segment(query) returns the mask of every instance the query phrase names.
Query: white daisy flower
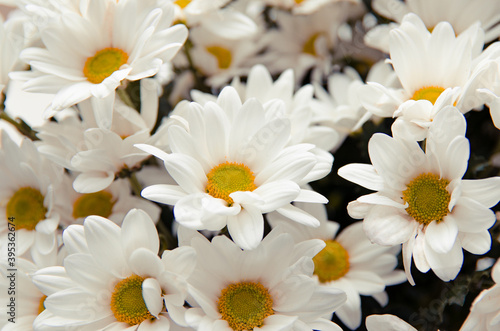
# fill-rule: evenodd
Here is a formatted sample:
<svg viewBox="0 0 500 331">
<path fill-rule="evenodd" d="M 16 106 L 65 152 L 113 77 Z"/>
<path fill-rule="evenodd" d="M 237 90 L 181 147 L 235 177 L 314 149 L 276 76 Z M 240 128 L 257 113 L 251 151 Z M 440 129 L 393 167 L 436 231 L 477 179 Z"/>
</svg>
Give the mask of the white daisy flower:
<svg viewBox="0 0 500 331">
<path fill-rule="evenodd" d="M 255 63 L 254 59 L 264 46 L 257 36 L 250 38 L 242 38 L 235 40 L 220 37 L 201 27 L 190 29 L 190 37 L 193 47 L 188 50 L 195 67 L 203 76 L 207 77 L 205 83 L 213 87 L 220 87 L 228 82 L 235 76 L 246 75 L 250 69 L 251 63 Z"/>
<path fill-rule="evenodd" d="M 334 3 L 339 3 L 344 2 L 358 6 L 358 8 L 362 8 L 362 2 L 358 0 L 265 0 L 264 2 L 269 5 L 289 10 L 294 14 L 310 14 L 318 11 L 323 9 L 327 5 Z"/>
<path fill-rule="evenodd" d="M 322 127 L 326 126 L 334 129 L 336 133 L 335 139 L 329 139 L 332 146 L 331 151 L 338 149 L 348 135 L 353 132 L 358 130 L 368 120 L 373 117 L 372 113 L 366 111 L 359 99 L 357 89 L 364 84 L 361 78 L 354 68 L 349 67 L 345 67 L 343 73 L 334 73 L 329 76 L 327 82 L 328 92 L 320 84 L 314 83 L 315 94 L 316 98 L 312 102 L 312 109 L 314 110 L 313 121 Z M 396 76 L 390 65 L 382 61 L 373 65 L 368 74 L 366 80 L 380 83 L 384 85 L 393 87 L 400 86 Z"/>
<path fill-rule="evenodd" d="M 241 247 L 247 249 L 255 248 L 263 238 L 264 230 L 263 214 L 274 210 L 308 226 L 318 226 L 320 221 L 289 204 L 293 201 L 303 201 L 317 203 L 327 203 L 326 198 L 316 192 L 299 187 L 311 181 L 324 177 L 330 171 L 332 158 L 325 161 L 310 151 L 315 147 L 310 144 L 297 144 L 286 147 L 290 134 L 290 121 L 281 115 L 285 110 L 282 102 L 273 104 L 271 109 L 266 109 L 254 97 L 242 104 L 237 92 L 231 87 L 225 87 L 215 102 L 208 102 L 204 105 L 184 102 L 179 105 L 174 113 L 177 118 L 184 119 L 186 127 L 171 125 L 168 132 L 171 154 L 149 145 L 142 144 L 136 146 L 163 160 L 166 168 L 179 185 L 155 185 L 147 187 L 142 191 L 142 196 L 153 201 L 173 205 L 175 218 L 181 225 L 198 230 L 221 230 L 226 226 L 234 241 Z M 323 166 L 315 167 L 319 162 Z"/>
<path fill-rule="evenodd" d="M 381 305 L 385 306 L 389 300 L 385 290 L 386 286 L 399 284 L 407 280 L 403 270 L 395 270 L 398 262 L 396 256 L 400 251 L 400 246 L 383 246 L 372 244 L 363 231 L 362 222 L 357 222 L 350 225 L 337 235 L 339 224 L 335 222 L 327 220 L 326 207 L 319 205 L 298 203 L 295 205 L 320 219 L 321 225 L 317 228 L 306 227 L 299 224 L 292 224 L 274 213 L 268 214 L 268 219 L 273 227 L 280 226 L 285 233 L 290 233 L 297 243 L 312 239 L 322 239 L 326 244 L 325 248 L 313 257 L 314 267 L 314 277 L 321 286 L 341 289 L 347 294 L 347 300 L 335 313 L 344 324 L 352 330 L 357 329 L 362 323 L 361 295 L 373 296 Z"/>
<path fill-rule="evenodd" d="M 55 162 L 78 174 L 73 184 L 74 189 L 80 193 L 92 193 L 106 189 L 119 176 L 121 171 L 133 171 L 140 167 L 140 163 L 149 156 L 133 146 L 138 143 L 148 143 L 160 146 L 165 146 L 163 130 L 167 127 L 159 128 L 154 135 L 149 134 L 155 125 L 158 109 L 158 96 L 155 82 L 151 80 L 141 80 L 141 113 L 124 104 L 120 99 L 116 99 L 114 104 L 105 104 L 97 102 L 92 102 L 94 99 L 84 101 L 79 104 L 79 115 L 74 112 L 57 123 L 49 122 L 38 129 L 38 137 L 42 140 L 36 143 L 38 150 Z M 98 121 L 93 114 L 106 112 L 112 109 L 114 119 L 110 130 L 98 128 Z"/>
<path fill-rule="evenodd" d="M 491 269 L 491 276 L 496 284 L 488 289 L 482 291 L 474 300 L 470 309 L 470 313 L 460 329 L 462 331 L 470 331 L 477 330 L 492 331 L 497 330 L 500 326 L 500 321 L 499 317 L 500 311 L 500 258 Z"/>
<path fill-rule="evenodd" d="M 389 31 L 403 21 L 404 16 L 409 13 L 414 13 L 420 17 L 428 30 L 432 31 L 439 22 L 446 21 L 452 25 L 455 32 L 459 34 L 466 30 L 472 25 L 479 21 L 482 27 L 485 31 L 485 38 L 486 42 L 492 41 L 500 36 L 500 14 L 500 2 L 493 0 L 480 0 L 476 1 L 462 0 L 444 0 L 440 1 L 426 0 L 409 0 L 405 1 L 395 0 L 374 0 L 372 3 L 373 10 L 385 17 L 393 20 L 398 23 L 384 24 L 376 27 L 369 31 L 365 40 L 370 46 L 381 50 L 387 53 L 389 52 Z"/>
<path fill-rule="evenodd" d="M 60 217 L 54 202 L 63 174 L 63 169 L 39 154 L 34 145 L 29 139 L 25 138 L 20 146 L 16 145 L 6 133 L 2 131 L 2 147 L 0 151 L 0 211 L 0 241 L 3 245 L 7 243 L 6 237 L 8 232 L 8 222 L 15 224 L 16 236 L 16 254 L 21 255 L 30 250 L 36 250 L 43 254 L 47 254 L 57 246 L 56 235 Z"/>
<path fill-rule="evenodd" d="M 183 321 L 184 301 L 187 294 L 185 279 L 189 276 L 193 269 L 195 261 L 195 252 L 191 247 L 185 247 L 163 252 L 161 259 L 158 255 L 159 245 L 158 234 L 153 222 L 145 212 L 133 208 L 126 216 L 121 228 L 112 221 L 96 216 L 89 216 L 82 225 L 72 225 L 63 232 L 63 240 L 69 254 L 64 260 L 64 267 L 54 267 L 42 269 L 33 274 L 33 280 L 43 293 L 48 294 L 44 304 L 46 309 L 36 319 L 33 325 L 36 330 L 65 330 L 72 327 L 83 330 L 128 330 L 161 328 L 167 330 L 174 324 L 171 319 Z M 49 293 L 56 285 L 60 289 L 54 293 Z"/>
<path fill-rule="evenodd" d="M 393 138 L 383 134 L 374 134 L 369 142 L 369 154 L 373 165 L 357 164 L 346 165 L 338 170 L 340 176 L 357 184 L 378 192 L 360 197 L 348 205 L 348 211 L 352 218 L 363 219 L 365 232 L 372 242 L 382 245 L 394 245 L 403 243 L 403 259 L 406 273 L 410 283 L 414 284 L 410 271 L 412 255 L 418 271 L 426 272 L 430 269 L 445 282 L 454 279 L 460 270 L 463 262 L 462 248 L 474 254 L 483 254 L 491 249 L 491 237 L 488 230 L 496 221 L 494 213 L 489 208 L 497 204 L 500 198 L 500 177 L 472 180 L 461 179 L 467 169 L 469 154 L 469 144 L 465 136 L 466 123 L 464 117 L 455 109 L 448 109 L 437 114 L 430 129 L 424 152 L 416 142 Z"/>
<path fill-rule="evenodd" d="M 254 21 L 246 15 L 236 10 L 230 5 L 231 1 L 227 0 L 206 1 L 204 0 L 168 0 L 174 4 L 175 12 L 175 20 L 186 24 L 190 30 L 194 27 L 200 27 L 211 32 L 221 38 L 236 40 L 249 37 L 256 33 L 257 27 Z"/>
<path fill-rule="evenodd" d="M 403 88 L 388 88 L 376 82 L 370 82 L 359 88 L 358 94 L 364 107 L 376 115 L 383 117 L 394 117 L 398 116 L 403 126 L 400 132 L 408 131 L 417 139 L 421 140 L 425 138 L 426 131 L 436 114 L 446 105 L 454 105 L 464 113 L 482 106 L 484 102 L 477 92 L 477 85 L 481 85 L 481 74 L 485 69 L 482 63 L 490 58 L 498 58 L 500 43 L 495 43 L 483 52 L 483 33 L 478 24 L 473 25 L 457 36 L 449 22 L 440 22 L 430 33 L 419 17 L 411 13 L 406 15 L 399 28 L 391 30 L 390 49 L 390 60 Z"/>
<path fill-rule="evenodd" d="M 61 223 L 67 226 L 74 224 L 83 224 L 84 219 L 88 216 L 95 215 L 109 219 L 119 225 L 121 224 L 126 214 L 133 208 L 141 209 L 146 212 L 155 223 L 159 220 L 161 210 L 156 204 L 137 196 L 132 195 L 132 189 L 128 181 L 124 179 L 117 179 L 107 188 L 98 192 L 88 193 L 77 193 L 72 186 L 72 178 L 66 175 L 56 203 L 60 207 Z"/>
<path fill-rule="evenodd" d="M 234 78 L 231 84 L 237 91 L 243 103 L 251 98 L 255 98 L 263 104 L 265 108 L 275 102 L 284 101 L 286 114 L 291 124 L 290 138 L 288 145 L 300 143 L 310 143 L 325 151 L 331 150 L 334 143 L 337 138 L 337 133 L 332 129 L 325 126 L 319 125 L 313 122 L 314 109 L 313 86 L 309 84 L 304 85 L 295 92 L 294 85 L 294 73 L 292 69 L 288 69 L 282 73 L 276 81 L 273 80 L 271 75 L 265 66 L 261 65 L 255 65 L 250 71 L 245 83 L 241 82 L 239 77 Z M 203 104 L 209 101 L 216 101 L 216 97 L 207 93 L 202 93 L 196 90 L 192 90 L 191 94 L 193 101 Z"/>
<path fill-rule="evenodd" d="M 88 15 L 84 16 L 68 12 L 51 22 L 39 33 L 46 48 L 28 48 L 21 53 L 21 58 L 33 68 L 32 72 L 13 74 L 14 79 L 27 80 L 24 86 L 25 90 L 35 92 L 57 93 L 46 112 L 47 117 L 53 116 L 58 111 L 92 97 L 100 99 L 114 96 L 114 92 L 123 80 L 136 80 L 151 76 L 157 73 L 162 63 L 170 61 L 181 47 L 187 36 L 187 28 L 183 25 L 166 28 L 172 21 L 174 13 L 172 5 L 158 7 L 155 0 L 137 2 L 129 0 L 119 1 L 87 1 L 85 11 Z M 111 127 L 111 108 L 102 114 L 96 114 L 99 126 L 107 128 Z"/>
<path fill-rule="evenodd" d="M 324 247 L 324 243 L 318 240 L 309 240 L 296 245 L 289 234 L 273 231 L 252 251 L 242 251 L 227 236 L 217 236 L 210 242 L 197 232 L 192 232 L 182 227 L 179 230 L 179 241 L 181 245 L 191 245 L 196 251 L 198 256 L 195 270 L 188 280 L 190 297 L 188 301 L 192 307 L 186 314 L 186 320 L 197 330 L 229 331 L 234 330 L 341 330 L 336 324 L 322 317 L 330 314 L 345 301 L 345 294 L 340 290 L 318 286 L 311 276 L 313 271 L 312 257 Z"/>
</svg>

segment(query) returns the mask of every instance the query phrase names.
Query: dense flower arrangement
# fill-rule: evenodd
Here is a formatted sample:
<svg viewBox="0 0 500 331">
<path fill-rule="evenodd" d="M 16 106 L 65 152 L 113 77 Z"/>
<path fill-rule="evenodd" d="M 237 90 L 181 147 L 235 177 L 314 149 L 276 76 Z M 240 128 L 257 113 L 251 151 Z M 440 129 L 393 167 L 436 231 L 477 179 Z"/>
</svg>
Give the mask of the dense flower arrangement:
<svg viewBox="0 0 500 331">
<path fill-rule="evenodd" d="M 0 142 L 0 330 L 234 330 L 500 330 L 500 228 L 497 214 L 500 191 L 500 2 L 496 0 L 174 0 L 0 0 L 4 16 L 0 24 Z M 17 118 L 13 105 L 25 98 L 32 101 L 32 116 L 44 115 L 42 124 L 31 125 L 33 117 Z M 51 101 L 42 107 L 36 103 L 41 92 Z"/>
</svg>

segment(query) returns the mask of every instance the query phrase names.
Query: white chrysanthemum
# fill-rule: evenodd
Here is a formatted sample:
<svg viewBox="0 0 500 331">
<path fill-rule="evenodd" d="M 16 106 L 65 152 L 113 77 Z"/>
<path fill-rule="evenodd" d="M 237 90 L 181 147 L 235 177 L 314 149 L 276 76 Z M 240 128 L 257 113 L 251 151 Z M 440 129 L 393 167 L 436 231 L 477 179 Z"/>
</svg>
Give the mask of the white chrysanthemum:
<svg viewBox="0 0 500 331">
<path fill-rule="evenodd" d="M 418 330 L 398 317 L 393 315 L 387 314 L 382 315 L 373 315 L 367 316 L 366 321 L 366 327 L 368 331 L 416 331 Z"/>
<path fill-rule="evenodd" d="M 172 153 L 168 154 L 157 148 L 145 144 L 137 146 L 163 160 L 167 169 L 178 185 L 155 185 L 147 187 L 141 192 L 143 197 L 162 203 L 173 205 L 175 218 L 181 224 L 192 229 L 217 231 L 227 226 L 229 233 L 239 246 L 246 249 L 255 248 L 263 238 L 264 230 L 263 214 L 274 210 L 298 222 L 311 226 L 319 226 L 318 220 L 290 204 L 293 200 L 317 203 L 327 203 L 326 198 L 316 192 L 299 187 L 311 181 L 324 177 L 331 169 L 332 158 L 325 160 L 311 152 L 315 145 L 299 144 L 286 147 L 290 134 L 290 121 L 281 115 L 284 111 L 283 102 L 276 103 L 266 109 L 254 97 L 242 104 L 237 92 L 232 87 L 226 87 L 219 96 L 216 103 L 208 102 L 203 106 L 196 103 L 182 102 L 175 111 L 176 118 L 185 120 L 186 126 L 171 125 L 167 134 Z"/>
<path fill-rule="evenodd" d="M 183 25 L 168 27 L 173 18 L 173 7 L 167 3 L 159 8 L 155 0 L 141 1 L 124 0 L 119 2 L 111 1 L 87 1 L 86 16 L 82 16 L 75 13 L 67 12 L 51 22 L 39 33 L 46 48 L 30 48 L 22 51 L 21 58 L 30 65 L 33 71 L 25 73 L 19 72 L 12 76 L 17 79 L 28 80 L 24 85 L 26 91 L 56 93 L 53 102 L 46 111 L 46 116 L 53 116 L 54 112 L 68 107 L 91 97 L 102 98 L 112 97 L 123 80 L 136 80 L 151 76 L 158 72 L 161 64 L 171 60 L 183 44 L 187 36 L 187 28 Z M 106 108 L 107 112 L 96 114 L 99 126 L 107 128 L 111 126 L 111 110 Z"/>
<path fill-rule="evenodd" d="M 466 30 L 472 25 L 479 21 L 482 28 L 486 31 L 485 40 L 489 42 L 500 37 L 500 3 L 495 0 L 481 0 L 477 1 L 463 0 L 443 0 L 439 1 L 429 0 L 409 0 L 405 1 L 395 0 L 374 0 L 372 4 L 373 9 L 379 14 L 400 23 L 402 22 L 405 15 L 411 12 L 419 16 L 423 21 L 427 29 L 432 31 L 439 22 L 446 21 L 450 23 L 457 34 L 459 34 Z M 392 23 L 388 25 L 384 24 L 376 27 L 373 30 L 369 31 L 365 40 L 370 46 L 389 53 L 389 33 L 390 29 L 398 26 L 398 24 Z"/>
<path fill-rule="evenodd" d="M 137 196 L 132 195 L 132 189 L 129 183 L 126 179 L 118 179 L 111 184 L 108 188 L 97 192 L 89 193 L 77 193 L 72 186 L 72 178 L 65 176 L 63 182 L 58 198 L 55 203 L 59 207 L 61 218 L 61 222 L 64 226 L 68 226 L 72 224 L 83 224 L 84 219 L 88 216 L 95 215 L 109 219 L 119 225 L 121 224 L 126 214 L 133 208 L 141 209 L 147 213 L 152 220 L 156 223 L 159 218 L 161 210 L 156 204 Z"/>
<path fill-rule="evenodd" d="M 460 329 L 462 331 L 471 331 L 478 330 L 491 331 L 498 330 L 500 326 L 500 258 L 491 269 L 491 276 L 496 284 L 490 288 L 482 291 L 475 299 L 471 306 L 469 315 Z"/>
<path fill-rule="evenodd" d="M 255 98 L 263 104 L 265 108 L 275 102 L 284 101 L 285 107 L 286 115 L 290 121 L 291 127 L 290 139 L 288 145 L 300 143 L 311 143 L 326 151 L 331 150 L 336 140 L 338 140 L 337 133 L 331 128 L 316 124 L 313 120 L 315 108 L 313 102 L 313 87 L 309 84 L 303 86 L 294 92 L 294 74 L 292 69 L 288 69 L 282 73 L 276 81 L 273 81 L 272 77 L 267 68 L 262 65 L 256 65 L 250 70 L 246 83 L 242 83 L 238 77 L 234 78 L 231 84 L 237 91 L 243 103 L 250 98 Z M 194 101 L 204 105 L 208 101 L 216 101 L 216 97 L 212 95 L 194 90 L 190 92 Z"/>
<path fill-rule="evenodd" d="M 373 165 L 359 164 L 350 164 L 339 169 L 339 175 L 357 184 L 378 192 L 360 197 L 348 205 L 348 213 L 355 218 L 364 218 L 364 228 L 367 235 L 373 242 L 383 245 L 394 245 L 403 243 L 403 259 L 409 282 L 414 283 L 410 273 L 412 255 L 416 266 L 422 272 L 426 272 L 430 269 L 445 282 L 454 279 L 462 267 L 463 257 L 462 248 L 474 254 L 483 254 L 491 249 L 491 237 L 488 230 L 496 221 L 494 213 L 489 208 L 497 204 L 500 198 L 500 177 L 472 180 L 462 180 L 468 165 L 469 151 L 469 143 L 465 135 L 466 123 L 462 114 L 457 110 L 450 107 L 437 115 L 430 129 L 424 152 L 417 142 L 390 137 L 384 134 L 374 134 L 369 142 L 369 154 Z"/>
<path fill-rule="evenodd" d="M 347 227 L 338 235 L 339 223 L 327 221 L 326 209 L 323 205 L 303 204 L 296 203 L 296 206 L 310 213 L 320 220 L 321 224 L 318 228 L 305 227 L 299 224 L 292 224 L 274 213 L 268 214 L 268 219 L 273 227 L 280 226 L 284 232 L 290 233 L 296 242 L 312 239 L 322 239 L 327 246 L 312 259 L 315 265 L 314 272 L 314 277 L 321 286 L 341 289 L 347 294 L 347 300 L 335 313 L 344 324 L 353 330 L 360 326 L 362 314 L 360 295 L 366 295 L 373 296 L 381 305 L 385 306 L 389 300 L 385 290 L 386 286 L 398 284 L 407 280 L 403 270 L 395 270 L 398 262 L 396 256 L 400 251 L 400 246 L 383 246 L 372 244 L 363 231 L 362 222 L 357 222 Z"/>
<path fill-rule="evenodd" d="M 227 83 L 235 76 L 246 75 L 250 69 L 252 63 L 256 62 L 254 58 L 262 49 L 264 45 L 257 36 L 242 38 L 235 40 L 220 37 L 211 33 L 202 27 L 199 27 L 190 29 L 190 37 L 193 47 L 188 49 L 190 55 L 194 66 L 203 76 L 207 77 L 206 82 L 209 86 L 219 87 Z"/>
<path fill-rule="evenodd" d="M 195 252 L 191 247 L 185 247 L 163 252 L 162 257 L 158 257 L 159 243 L 158 234 L 153 222 L 145 212 L 133 208 L 126 216 L 121 228 L 112 221 L 96 216 L 89 216 L 82 225 L 72 225 L 63 232 L 64 244 L 69 254 L 64 260 L 64 267 L 52 267 L 39 270 L 33 276 L 33 280 L 43 293 L 48 294 L 44 304 L 46 309 L 35 319 L 34 326 L 35 330 L 66 330 L 70 328 L 86 330 L 98 330 L 107 329 L 120 330 L 161 328 L 167 330 L 173 325 L 172 320 L 183 320 L 184 302 L 187 292 L 187 285 L 185 281 L 192 271 L 195 263 Z M 55 293 L 48 293 L 55 287 L 59 287 Z"/>
<path fill-rule="evenodd" d="M 188 280 L 190 297 L 187 302 L 193 307 L 186 314 L 186 322 L 197 330 L 217 331 L 246 330 L 341 330 L 335 323 L 321 317 L 331 314 L 345 301 L 345 295 L 341 290 L 319 286 L 312 277 L 313 267 L 312 257 L 324 247 L 324 243 L 319 240 L 309 240 L 295 245 L 291 236 L 273 229 L 254 250 L 240 250 L 227 236 L 216 236 L 210 243 L 205 237 L 181 227 L 179 231 L 179 244 L 193 246 L 197 253 L 197 265 L 192 275 Z"/>
<path fill-rule="evenodd" d="M 25 138 L 20 146 L 16 145 L 6 133 L 2 131 L 2 147 L 0 151 L 0 239 L 2 245 L 7 243 L 6 237 L 8 232 L 8 218 L 13 218 L 10 222 L 15 224 L 16 245 L 16 254 L 20 256 L 29 250 L 36 250 L 45 255 L 56 247 L 56 234 L 60 218 L 58 211 L 54 204 L 58 187 L 62 181 L 63 169 L 39 154 L 34 145 L 29 139 Z"/>
<path fill-rule="evenodd" d="M 71 113 L 57 123 L 49 122 L 37 129 L 40 141 L 36 143 L 39 151 L 57 163 L 78 174 L 73 184 L 74 189 L 81 193 L 93 193 L 107 188 L 122 171 L 126 172 L 140 167 L 140 163 L 149 156 L 133 146 L 138 143 L 146 143 L 163 146 L 167 143 L 163 140 L 165 127 L 161 127 L 153 136 L 150 133 L 156 122 L 158 107 L 158 97 L 155 83 L 150 80 L 141 80 L 141 113 L 126 105 L 118 99 L 111 105 L 87 100 L 79 104 L 79 115 L 75 112 Z M 113 108 L 113 124 L 109 130 L 97 128 L 97 122 L 93 114 L 105 112 Z M 151 83 L 153 87 L 145 87 Z"/>
<path fill-rule="evenodd" d="M 216 0 L 212 1 L 198 0 L 169 0 L 174 4 L 175 12 L 175 19 L 184 23 L 188 26 L 190 30 L 194 27 L 200 27 L 211 32 L 221 38 L 237 40 L 241 38 L 246 38 L 251 36 L 257 31 L 257 27 L 254 21 L 244 14 L 236 10 L 230 4 L 231 0 Z"/>
<path fill-rule="evenodd" d="M 330 143 L 333 147 L 329 150 L 335 151 L 349 134 L 357 130 L 367 121 L 372 118 L 372 114 L 366 111 L 366 109 L 362 106 L 358 96 L 357 89 L 364 83 L 356 70 L 350 67 L 345 67 L 343 73 L 334 73 L 329 76 L 327 81 L 328 93 L 323 87 L 318 84 L 314 84 L 316 100 L 314 98 L 311 105 L 314 112 L 312 121 L 322 126 L 332 127 L 336 133 L 336 140 L 330 139 Z M 399 83 L 395 74 L 390 65 L 384 62 L 378 62 L 372 66 L 366 80 L 380 83 L 386 86 L 397 87 Z"/>
<path fill-rule="evenodd" d="M 390 45 L 390 60 L 401 83 L 402 89 L 389 88 L 378 83 L 370 82 L 366 85 L 359 88 L 359 96 L 364 107 L 376 115 L 383 117 L 399 117 L 396 121 L 403 121 L 396 128 L 400 134 L 406 132 L 417 139 L 423 140 L 430 124 L 438 112 L 446 105 L 456 105 L 463 113 L 482 106 L 484 102 L 476 90 L 480 86 L 482 73 L 487 69 L 482 62 L 500 56 L 500 43 L 495 43 L 483 52 L 483 33 L 478 24 L 473 25 L 457 36 L 449 23 L 441 22 L 433 29 L 432 33 L 428 31 L 421 19 L 414 14 L 407 14 L 399 28 L 391 30 Z"/>
</svg>

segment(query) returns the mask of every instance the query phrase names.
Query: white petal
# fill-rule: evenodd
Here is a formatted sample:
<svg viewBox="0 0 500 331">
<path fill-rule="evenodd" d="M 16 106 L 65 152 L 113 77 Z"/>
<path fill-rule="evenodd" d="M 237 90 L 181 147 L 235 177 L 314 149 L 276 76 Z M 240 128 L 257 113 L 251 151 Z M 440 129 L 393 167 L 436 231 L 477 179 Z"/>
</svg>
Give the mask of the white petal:
<svg viewBox="0 0 500 331">
<path fill-rule="evenodd" d="M 354 163 L 341 167 L 338 171 L 338 175 L 345 179 L 374 191 L 381 191 L 384 187 L 384 183 L 382 178 L 378 174 L 375 170 L 373 166 L 368 164 L 358 164 Z"/>
<path fill-rule="evenodd" d="M 248 207 L 246 208 L 242 208 L 239 214 L 228 218 L 227 225 L 229 233 L 238 246 L 244 249 L 250 250 L 256 248 L 262 240 L 264 232 L 264 222 L 262 214 L 257 208 Z"/>
<path fill-rule="evenodd" d="M 142 295 L 145 303 L 150 313 L 157 318 L 163 307 L 162 291 L 160 286 L 157 280 L 153 278 L 146 278 L 142 284 Z"/>
<path fill-rule="evenodd" d="M 366 326 L 368 331 L 418 331 L 416 329 L 398 317 L 393 315 L 385 314 L 387 315 L 371 315 L 366 318 Z"/>
<path fill-rule="evenodd" d="M 470 198 L 477 201 L 485 206 L 485 207 L 490 208 L 494 206 L 499 202 L 500 198 L 500 177 L 493 177 L 489 178 L 470 180 L 461 180 L 462 188 L 462 196 Z"/>
<path fill-rule="evenodd" d="M 318 219 L 306 212 L 292 205 L 287 205 L 276 210 L 278 213 L 292 220 L 304 225 L 312 227 L 317 227 L 321 225 Z"/>
<path fill-rule="evenodd" d="M 476 233 L 461 233 L 459 236 L 462 247 L 466 250 L 473 254 L 481 255 L 487 253 L 491 249 L 491 245 L 492 241 L 491 236 L 488 230 L 484 230 Z"/>
<path fill-rule="evenodd" d="M 100 191 L 108 187 L 114 180 L 115 176 L 113 172 L 110 171 L 106 172 L 91 171 L 79 174 L 73 183 L 73 187 L 77 192 L 82 193 L 92 193 Z"/>
<path fill-rule="evenodd" d="M 433 221 L 426 227 L 425 232 L 425 238 L 428 245 L 436 252 L 440 254 L 444 254 L 450 251 L 454 244 L 456 240 L 458 233 L 458 227 L 453 218 L 449 218 L 445 217 L 444 221 L 436 222 L 438 221 Z"/>
<path fill-rule="evenodd" d="M 426 256 L 428 262 L 431 268 L 438 277 L 442 280 L 446 282 L 455 279 L 460 270 L 462 266 L 463 260 L 463 253 L 459 241 L 455 241 L 455 243 L 452 248 L 448 253 L 444 254 L 440 254 L 433 251 L 429 245 L 425 245 L 424 249 Z"/>
<path fill-rule="evenodd" d="M 275 210 L 291 202 L 299 195 L 300 191 L 300 187 L 295 183 L 291 181 L 283 180 L 265 183 L 252 192 L 259 195 L 263 200 L 264 204 L 258 206 L 262 213 L 267 213 Z"/>
<path fill-rule="evenodd" d="M 153 201 L 170 205 L 175 205 L 179 200 L 187 195 L 185 191 L 178 185 L 158 184 L 156 185 L 152 185 L 145 188 L 141 192 L 141 196 L 145 198 Z"/>
<path fill-rule="evenodd" d="M 125 256 L 129 256 L 135 249 L 142 247 L 147 249 L 155 253 L 157 253 L 159 249 L 158 233 L 154 224 L 154 223 L 147 213 L 139 209 L 133 209 L 128 212 L 123 221 L 121 228 L 121 242 L 123 251 Z"/>
<path fill-rule="evenodd" d="M 469 198 L 463 197 L 458 199 L 456 204 L 451 213 L 445 217 L 453 217 L 458 227 L 459 231 L 475 233 L 482 231 L 491 227 L 495 223 L 496 219 L 493 211 L 485 207 L 478 202 Z"/>
<path fill-rule="evenodd" d="M 376 206 L 371 209 L 369 214 L 365 218 L 363 222 L 365 233 L 371 241 L 380 245 L 387 245 L 391 246 L 407 242 L 417 226 L 417 222 L 400 210 L 392 207 L 384 206 Z"/>
</svg>

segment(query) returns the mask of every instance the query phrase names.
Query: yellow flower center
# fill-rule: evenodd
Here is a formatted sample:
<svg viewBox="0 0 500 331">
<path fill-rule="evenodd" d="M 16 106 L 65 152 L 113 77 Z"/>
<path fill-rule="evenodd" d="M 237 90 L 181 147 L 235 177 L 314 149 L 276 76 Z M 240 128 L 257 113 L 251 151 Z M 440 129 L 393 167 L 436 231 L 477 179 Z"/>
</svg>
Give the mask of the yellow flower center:
<svg viewBox="0 0 500 331">
<path fill-rule="evenodd" d="M 336 280 L 344 276 L 349 270 L 350 265 L 348 253 L 343 246 L 334 240 L 325 240 L 326 246 L 313 258 L 314 266 L 314 274 L 318 276 L 320 282 L 324 283 Z"/>
<path fill-rule="evenodd" d="M 434 104 L 437 99 L 445 89 L 441 87 L 435 86 L 427 86 L 415 91 L 411 99 L 416 100 L 427 100 Z"/>
<path fill-rule="evenodd" d="M 235 331 L 252 330 L 256 327 L 261 327 L 264 323 L 264 319 L 269 316 L 274 314 L 273 308 L 273 301 L 267 289 L 260 282 L 239 282 L 241 283 L 231 284 L 222 290 L 218 302 L 218 308 L 222 318 L 228 322 L 230 327 Z"/>
<path fill-rule="evenodd" d="M 232 205 L 234 201 L 229 195 L 234 192 L 241 191 L 252 191 L 257 188 L 254 182 L 255 177 L 252 171 L 244 164 L 232 162 L 226 162 L 213 167 L 207 175 L 208 182 L 206 188 L 206 192 L 212 196 L 226 201 L 228 205 Z"/>
<path fill-rule="evenodd" d="M 139 324 L 145 320 L 155 318 L 150 313 L 144 301 L 142 293 L 142 284 L 145 279 L 146 278 L 134 275 L 124 279 L 117 283 L 112 294 L 110 307 L 116 319 L 121 322 L 127 323 L 130 325 L 135 325 Z"/>
<path fill-rule="evenodd" d="M 44 294 L 41 298 L 39 303 L 38 314 L 42 313 L 45 309 L 44 303 L 46 298 L 48 297 L 45 295 Z"/>
<path fill-rule="evenodd" d="M 112 210 L 115 202 L 111 193 L 103 191 L 93 193 L 84 194 L 77 199 L 74 203 L 73 208 L 73 216 L 76 220 L 76 218 L 86 217 L 92 215 L 96 215 L 101 216 L 107 218 L 112 214 Z"/>
<path fill-rule="evenodd" d="M 313 56 L 317 56 L 316 50 L 315 47 L 315 43 L 317 39 L 320 35 L 320 33 L 315 33 L 304 43 L 303 48 L 303 53 L 309 54 Z"/>
<path fill-rule="evenodd" d="M 39 190 L 29 187 L 24 187 L 17 190 L 7 203 L 6 212 L 7 219 L 8 218 L 14 217 L 14 223 L 16 226 L 16 230 L 23 229 L 30 230 L 34 230 L 39 221 L 45 219 L 45 214 L 48 212 L 44 205 L 44 197 Z"/>
<path fill-rule="evenodd" d="M 217 46 L 209 46 L 207 47 L 206 48 L 207 52 L 211 54 L 217 59 L 218 63 L 218 67 L 221 69 L 226 69 L 230 67 L 232 59 L 232 56 L 231 51 L 223 47 Z"/>
<path fill-rule="evenodd" d="M 177 0 L 173 2 L 175 3 L 174 4 L 178 5 L 179 7 L 183 9 L 188 5 L 190 4 L 191 0 Z"/>
<path fill-rule="evenodd" d="M 419 175 L 406 185 L 407 189 L 403 191 L 403 199 L 405 203 L 408 203 L 406 210 L 408 214 L 420 223 L 426 225 L 435 220 L 439 223 L 449 212 L 448 207 L 451 196 L 447 189 L 449 181 L 445 179 L 440 179 L 439 176 L 431 173 L 424 173 Z"/>
<path fill-rule="evenodd" d="M 296 5 L 297 4 L 301 4 L 304 0 L 295 0 Z"/>
<path fill-rule="evenodd" d="M 99 51 L 93 56 L 88 58 L 87 59 L 83 69 L 83 72 L 88 81 L 92 83 L 97 84 L 101 83 L 104 79 L 108 77 L 114 72 L 118 70 L 122 65 L 127 63 L 128 59 L 128 54 L 122 50 L 118 48 L 111 48 L 106 48 Z"/>
</svg>

